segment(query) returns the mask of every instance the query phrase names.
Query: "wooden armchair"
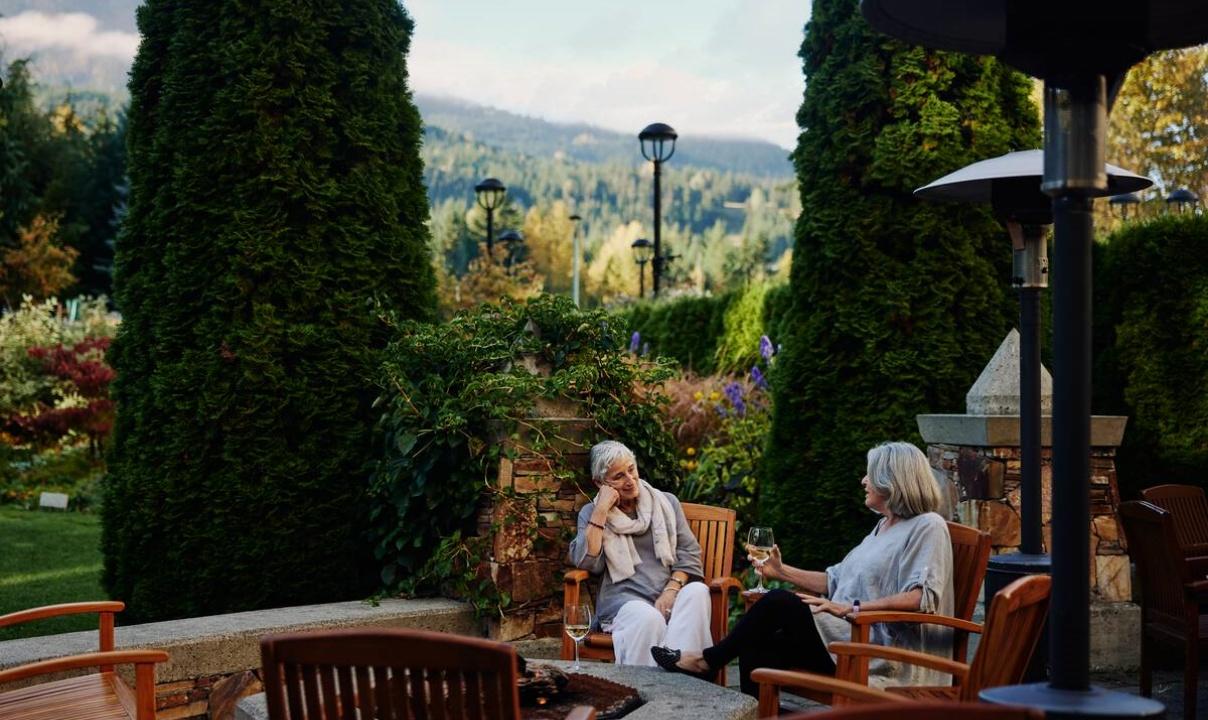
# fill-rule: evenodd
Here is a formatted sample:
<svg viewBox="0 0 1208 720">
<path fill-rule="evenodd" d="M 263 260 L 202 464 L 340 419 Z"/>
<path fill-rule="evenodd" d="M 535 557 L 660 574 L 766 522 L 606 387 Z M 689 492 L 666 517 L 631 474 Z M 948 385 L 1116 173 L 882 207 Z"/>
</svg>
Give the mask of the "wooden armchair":
<svg viewBox="0 0 1208 720">
<path fill-rule="evenodd" d="M 1208 572 L 1208 541 L 1208 500 L 1203 489 L 1195 486 L 1172 484 L 1165 484 L 1141 490 L 1142 499 L 1170 513 L 1173 519 L 1175 532 L 1183 555 L 1188 559 L 1197 558 L 1197 569 L 1200 575 Z"/>
<path fill-rule="evenodd" d="M 99 613 L 99 652 L 52 659 L 0 671 L 0 685 L 30 678 L 77 669 L 97 667 L 98 673 L 48 682 L 0 693 L 0 717 L 10 720 L 155 720 L 155 664 L 168 661 L 168 653 L 157 650 L 114 650 L 114 614 L 124 609 L 124 603 L 116 601 L 70 603 L 36 608 L 0 616 L 0 627 L 71 614 Z M 113 668 L 125 664 L 134 664 L 136 686 L 133 693 Z"/>
<path fill-rule="evenodd" d="M 408 720 L 431 717 L 446 720 L 520 720 L 517 655 L 513 647 L 504 643 L 426 631 L 391 629 L 362 630 L 357 629 L 295 633 L 265 636 L 260 645 L 269 720 L 311 720 L 325 718 L 374 718 L 378 720 Z M 596 709 L 581 705 L 569 714 L 566 720 L 593 720 Z"/>
<path fill-rule="evenodd" d="M 1182 646 L 1184 651 L 1184 718 L 1196 718 L 1197 690 L 1200 651 L 1208 646 L 1208 628 L 1200 608 L 1208 605 L 1208 579 L 1193 573 L 1193 564 L 1183 560 L 1176 522 L 1172 513 L 1145 501 L 1122 502 L 1118 509 L 1128 544 L 1129 553 L 1137 568 L 1137 574 L 1141 582 L 1142 619 L 1140 686 L 1141 696 L 1150 697 L 1152 692 L 1153 643 L 1159 641 Z"/>
<path fill-rule="evenodd" d="M 880 702 L 907 699 L 976 702 L 982 689 L 1020 682 L 1039 638 L 1048 608 L 1051 580 L 1048 576 L 1035 575 L 1017 579 L 994 596 L 984 627 L 965 620 L 935 615 L 929 617 L 929 623 L 982 634 L 982 640 L 970 665 L 906 649 L 869 644 L 841 642 L 831 643 L 829 649 L 838 656 L 836 677 L 796 671 L 756 669 L 751 678 L 760 684 L 760 718 L 777 715 L 781 689 L 808 696 L 831 695 L 834 704 Z M 857 658 L 879 658 L 913 664 L 951 674 L 955 677 L 953 686 L 904 686 L 878 690 L 855 680 Z"/>
<path fill-rule="evenodd" d="M 701 546 L 703 571 L 711 592 L 711 634 L 715 643 L 727 634 L 730 599 L 743 589 L 741 583 L 731 576 L 735 542 L 734 538 L 736 514 L 732 509 L 683 502 L 682 507 L 690 528 Z M 603 632 L 590 632 L 580 645 L 580 658 L 615 661 L 611 635 Z M 564 607 L 577 603 L 589 574 L 583 570 L 575 569 L 566 572 L 564 578 Z M 574 659 L 574 643 L 563 633 L 561 658 L 567 660 Z M 716 683 L 725 686 L 725 669 L 717 672 Z"/>
</svg>

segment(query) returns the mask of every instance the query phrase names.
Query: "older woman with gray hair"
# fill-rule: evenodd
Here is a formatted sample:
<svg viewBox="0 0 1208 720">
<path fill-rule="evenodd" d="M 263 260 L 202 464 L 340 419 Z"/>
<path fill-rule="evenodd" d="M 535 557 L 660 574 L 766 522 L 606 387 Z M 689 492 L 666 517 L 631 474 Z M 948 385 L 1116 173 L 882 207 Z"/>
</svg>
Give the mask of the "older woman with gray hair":
<svg viewBox="0 0 1208 720">
<path fill-rule="evenodd" d="M 657 489 L 639 477 L 635 455 L 622 443 L 606 440 L 592 447 L 590 454 L 591 475 L 599 491 L 594 500 L 583 507 L 578 516 L 577 534 L 569 548 L 569 563 L 603 577 L 596 604 L 597 623 L 605 632 L 611 632 L 617 664 L 655 665 L 649 648 L 663 643 L 698 652 L 711 643 L 709 589 L 702 581 L 701 549 L 689 527 L 677 497 Z"/>
<path fill-rule="evenodd" d="M 788 581 L 806 593 L 772 590 L 743 616 L 728 637 L 701 652 L 672 646 L 651 648 L 657 663 L 667 670 L 705 674 L 739 658 L 742 691 L 757 696 L 758 689 L 749 676 L 755 667 L 796 668 L 833 675 L 836 669 L 833 656 L 826 649 L 830 642 L 850 639 L 851 631 L 847 619 L 863 610 L 918 611 L 949 615 L 953 613 L 951 543 L 945 520 L 936 513 L 941 501 L 940 491 L 924 454 L 912 444 L 897 441 L 876 446 L 867 452 L 867 472 L 862 481 L 866 507 L 881 516 L 871 533 L 840 562 L 820 572 L 800 569 L 783 562 L 777 547 L 758 571 L 766 578 Z M 910 624 L 874 624 L 871 641 L 943 655 L 950 652 L 951 634 L 939 628 Z M 902 685 L 943 684 L 937 673 L 913 666 L 874 661 L 869 669 L 873 679 Z"/>
</svg>

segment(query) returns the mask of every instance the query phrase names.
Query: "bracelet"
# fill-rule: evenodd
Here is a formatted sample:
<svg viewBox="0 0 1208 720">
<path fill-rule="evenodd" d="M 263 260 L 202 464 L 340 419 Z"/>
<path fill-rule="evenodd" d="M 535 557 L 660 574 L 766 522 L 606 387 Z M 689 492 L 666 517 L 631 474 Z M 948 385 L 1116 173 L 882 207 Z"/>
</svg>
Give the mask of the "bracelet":
<svg viewBox="0 0 1208 720">
<path fill-rule="evenodd" d="M 605 529 L 605 525 L 597 523 L 593 521 L 589 520 L 588 525 L 593 526 L 603 530 Z"/>
</svg>

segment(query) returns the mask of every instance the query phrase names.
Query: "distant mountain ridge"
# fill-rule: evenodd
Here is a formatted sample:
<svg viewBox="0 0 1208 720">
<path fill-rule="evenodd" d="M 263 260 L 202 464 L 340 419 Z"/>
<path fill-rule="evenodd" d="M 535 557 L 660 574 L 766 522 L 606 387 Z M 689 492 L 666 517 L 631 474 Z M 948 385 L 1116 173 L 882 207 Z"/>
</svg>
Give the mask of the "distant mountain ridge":
<svg viewBox="0 0 1208 720">
<path fill-rule="evenodd" d="M 461 99 L 416 93 L 415 101 L 426 124 L 454 133 L 465 135 L 485 144 L 534 156 L 561 157 L 595 163 L 616 161 L 635 164 L 643 162 L 637 138 L 638 127 L 629 135 L 582 123 L 555 123 L 477 104 Z M 681 134 L 672 163 L 737 172 L 773 178 L 792 177 L 793 169 L 786 150 L 767 141 L 685 136 Z"/>
</svg>

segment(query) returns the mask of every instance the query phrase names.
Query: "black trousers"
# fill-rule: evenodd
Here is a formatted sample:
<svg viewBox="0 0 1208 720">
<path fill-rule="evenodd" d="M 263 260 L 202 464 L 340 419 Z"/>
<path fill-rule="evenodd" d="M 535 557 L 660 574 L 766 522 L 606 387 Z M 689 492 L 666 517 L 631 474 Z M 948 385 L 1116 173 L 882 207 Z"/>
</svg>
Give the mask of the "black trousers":
<svg viewBox="0 0 1208 720">
<path fill-rule="evenodd" d="M 751 672 L 756 668 L 799 668 L 821 674 L 834 675 L 836 667 L 817 630 L 810 607 L 794 594 L 783 590 L 772 590 L 745 613 L 730 633 L 717 644 L 703 651 L 704 658 L 711 668 L 716 670 L 730 663 L 735 658 L 739 659 L 741 689 L 743 693 L 758 697 L 758 685 L 751 680 Z"/>
</svg>

